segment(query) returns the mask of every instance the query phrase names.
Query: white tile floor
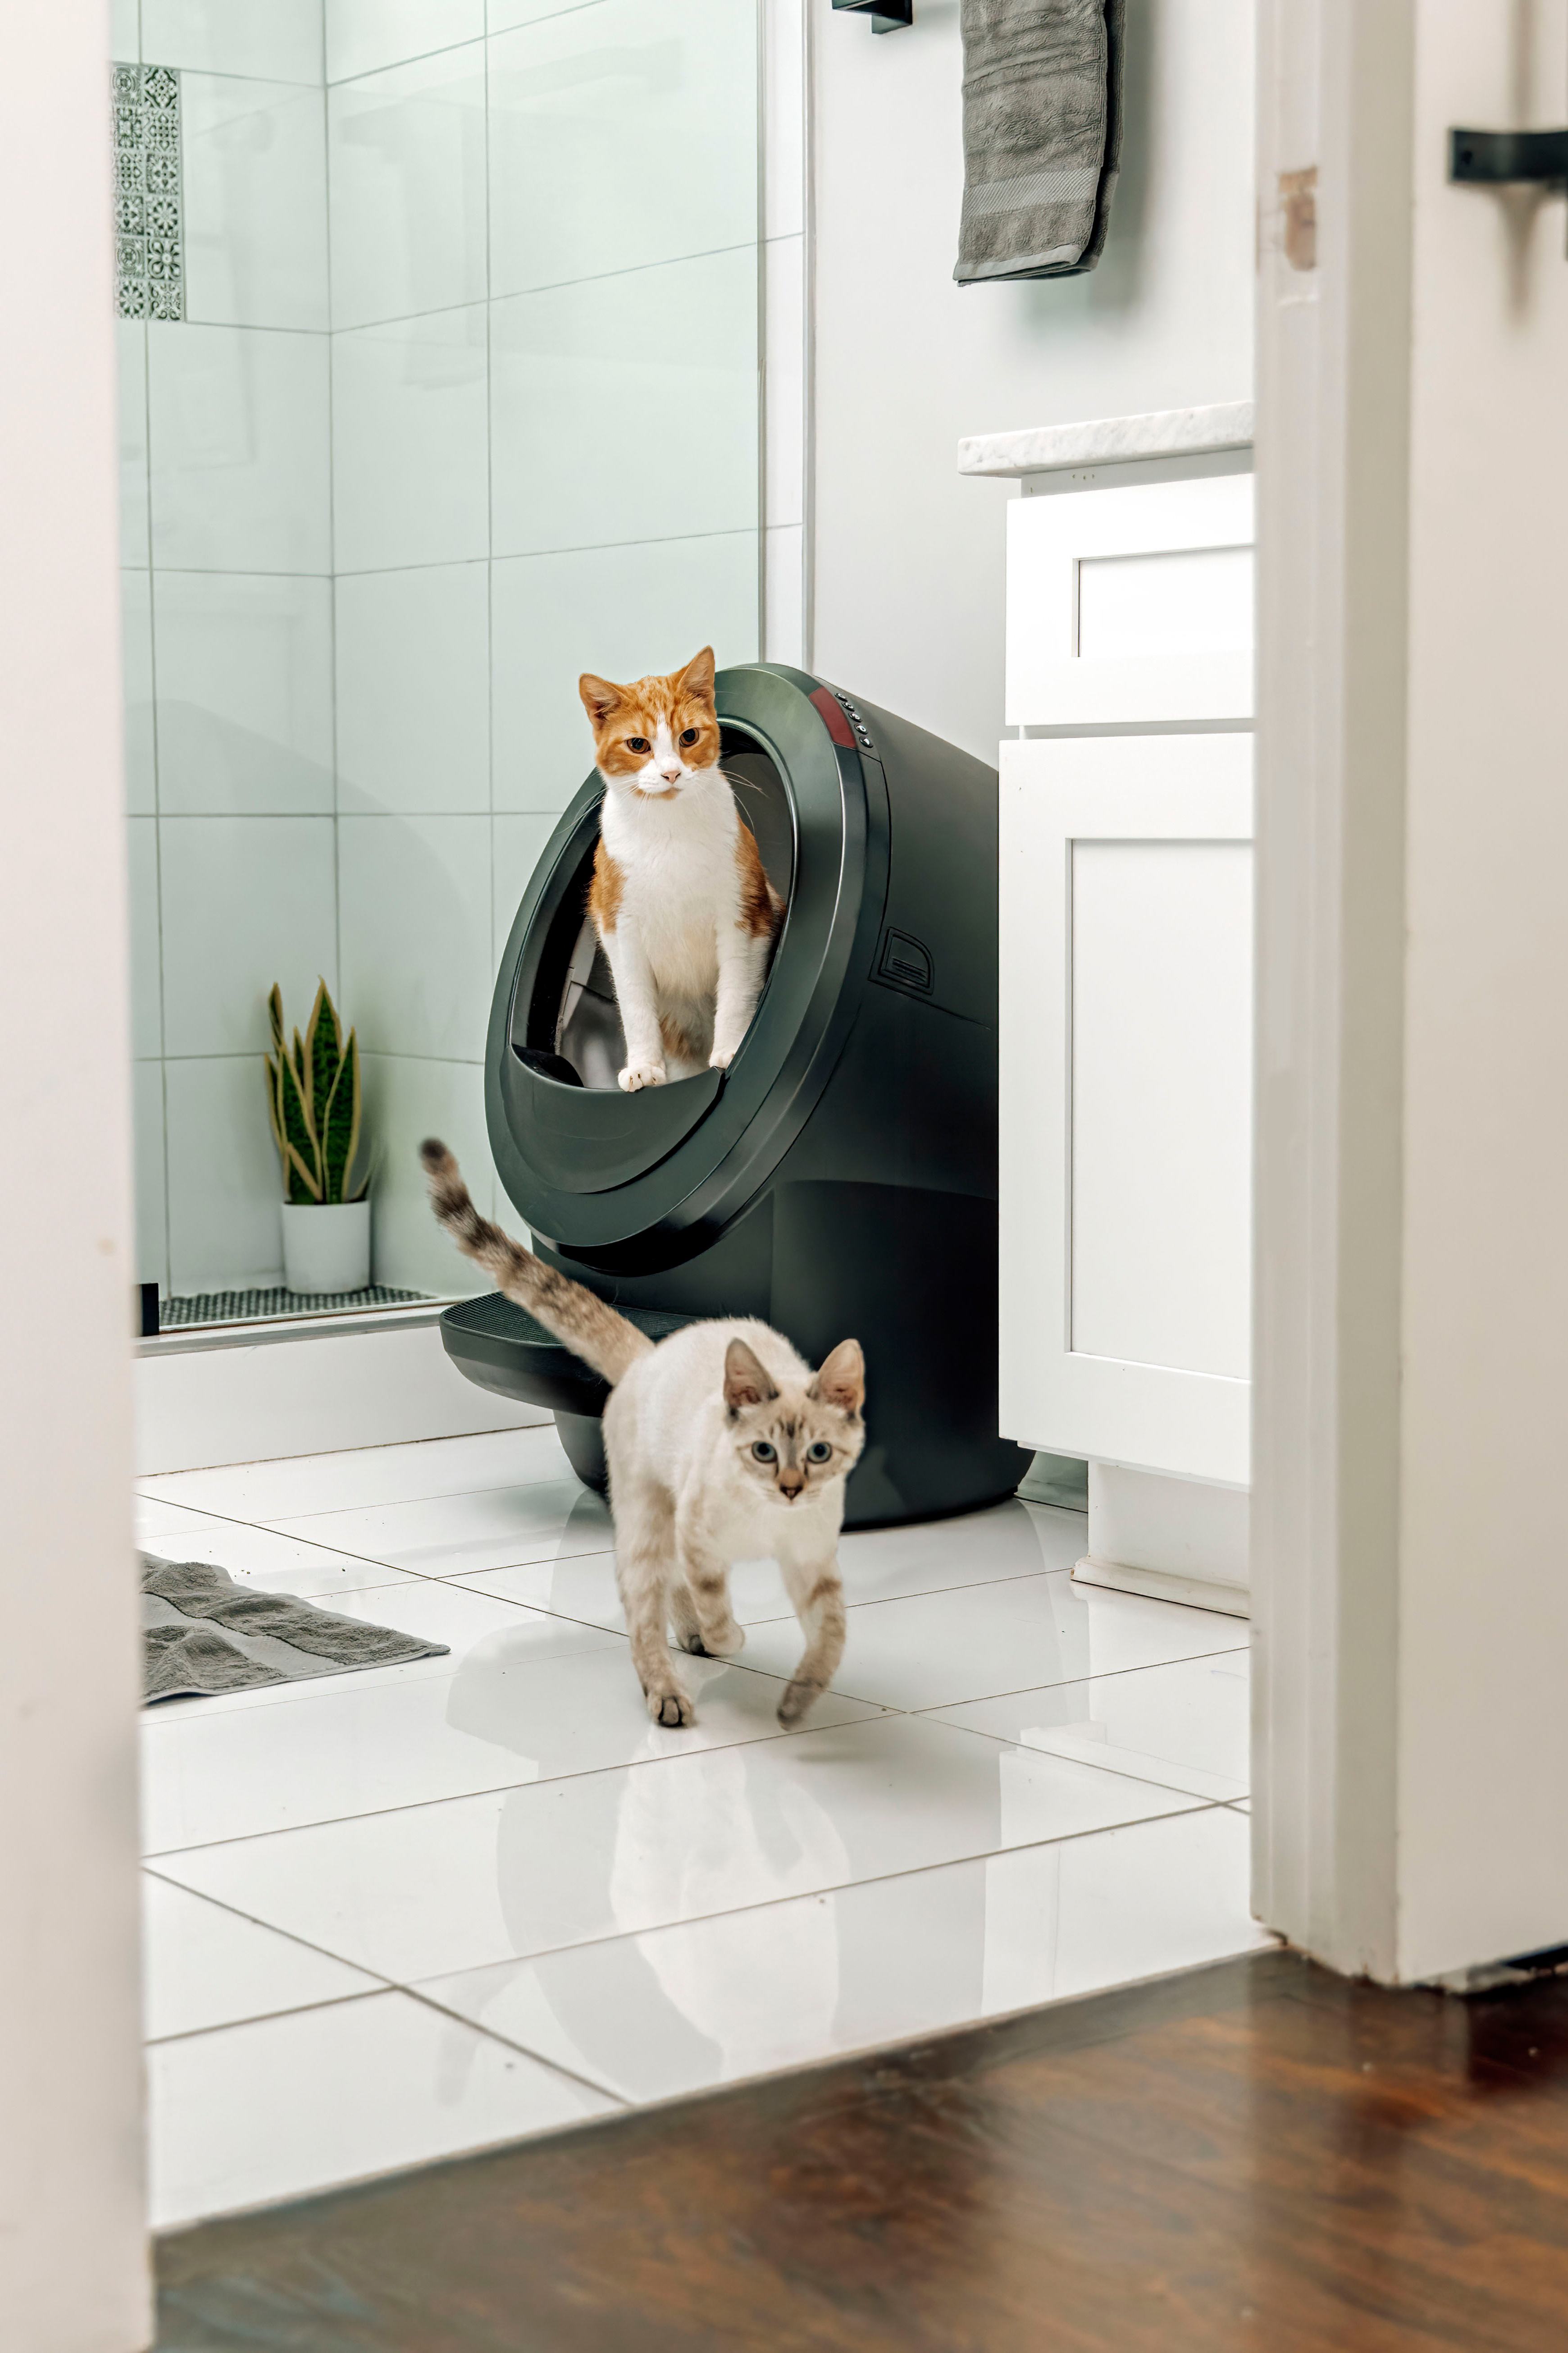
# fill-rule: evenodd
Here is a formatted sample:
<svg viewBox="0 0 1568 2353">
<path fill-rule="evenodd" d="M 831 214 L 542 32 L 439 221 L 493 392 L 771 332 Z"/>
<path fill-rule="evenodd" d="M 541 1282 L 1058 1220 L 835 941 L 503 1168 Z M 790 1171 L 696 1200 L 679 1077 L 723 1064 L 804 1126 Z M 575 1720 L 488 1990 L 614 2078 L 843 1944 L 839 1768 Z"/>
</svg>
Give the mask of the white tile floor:
<svg viewBox="0 0 1568 2353">
<path fill-rule="evenodd" d="M 700 1722 L 683 1733 L 650 1725 L 626 1653 L 604 1506 L 575 1483 L 550 1428 L 174 1475 L 143 1482 L 141 1540 L 167 1557 L 213 1559 L 239 1578 L 448 1643 L 450 1656 L 220 1698 L 166 1702 L 145 1717 L 146 1927 L 154 2219 L 165 2227 L 679 2094 L 1220 1957 L 1267 1943 L 1247 1914 L 1247 1628 L 1236 1620 L 1072 1584 L 1083 1521 L 1016 1502 L 968 1518 L 845 1539 L 850 1637 L 837 1689 L 794 1735 L 780 1734 L 773 1710 L 800 1640 L 771 1563 L 737 1572 L 737 1614 L 750 1632 L 742 1663 L 683 1660 Z"/>
</svg>

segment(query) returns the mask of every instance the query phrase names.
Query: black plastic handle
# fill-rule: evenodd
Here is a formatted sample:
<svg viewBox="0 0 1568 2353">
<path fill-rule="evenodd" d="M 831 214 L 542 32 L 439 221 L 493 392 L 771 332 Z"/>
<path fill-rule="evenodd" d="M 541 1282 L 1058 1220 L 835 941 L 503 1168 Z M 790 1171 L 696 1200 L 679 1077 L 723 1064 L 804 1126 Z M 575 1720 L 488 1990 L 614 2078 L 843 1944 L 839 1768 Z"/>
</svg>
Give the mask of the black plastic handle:
<svg viewBox="0 0 1568 2353">
<path fill-rule="evenodd" d="M 882 34 L 911 26 L 913 21 L 913 0 L 832 0 L 833 8 L 870 15 L 873 33 Z"/>
<path fill-rule="evenodd" d="M 1568 129 L 1547 131 L 1486 131 L 1455 128 L 1450 131 L 1450 181 L 1470 185 L 1557 184 L 1568 183 Z"/>
</svg>

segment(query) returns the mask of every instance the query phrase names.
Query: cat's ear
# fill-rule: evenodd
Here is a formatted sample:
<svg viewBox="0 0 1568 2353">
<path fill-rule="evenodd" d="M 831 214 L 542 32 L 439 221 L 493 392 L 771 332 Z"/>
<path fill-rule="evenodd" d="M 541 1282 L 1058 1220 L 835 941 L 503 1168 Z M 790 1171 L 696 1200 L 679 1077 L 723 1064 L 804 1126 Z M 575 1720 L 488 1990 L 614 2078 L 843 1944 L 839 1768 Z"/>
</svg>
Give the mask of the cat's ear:
<svg viewBox="0 0 1568 2353">
<path fill-rule="evenodd" d="M 859 1343 L 852 1338 L 840 1343 L 825 1360 L 810 1386 L 809 1395 L 847 1413 L 858 1416 L 863 1407 L 865 1393 L 865 1373 L 863 1354 Z"/>
<path fill-rule="evenodd" d="M 584 673 L 579 679 L 578 691 L 587 714 L 595 729 L 599 728 L 622 701 L 622 690 L 615 684 L 592 673 Z"/>
<path fill-rule="evenodd" d="M 724 1378 L 724 1397 L 726 1405 L 731 1414 L 737 1413 L 742 1408 L 763 1404 L 776 1398 L 779 1391 L 753 1350 L 743 1341 L 736 1336 L 730 1341 L 726 1354 Z"/>
<path fill-rule="evenodd" d="M 710 646 L 703 649 L 687 664 L 675 680 L 676 691 L 711 701 L 714 697 L 716 669 L 714 653 Z"/>
</svg>

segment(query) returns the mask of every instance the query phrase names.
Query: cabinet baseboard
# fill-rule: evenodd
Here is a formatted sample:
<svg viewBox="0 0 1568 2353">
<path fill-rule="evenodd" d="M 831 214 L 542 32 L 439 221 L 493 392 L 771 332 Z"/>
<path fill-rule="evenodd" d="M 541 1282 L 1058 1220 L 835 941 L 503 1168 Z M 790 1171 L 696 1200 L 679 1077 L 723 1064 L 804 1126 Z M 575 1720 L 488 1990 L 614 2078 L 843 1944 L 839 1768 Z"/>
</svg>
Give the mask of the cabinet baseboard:
<svg viewBox="0 0 1568 2353">
<path fill-rule="evenodd" d="M 1079 1560 L 1071 1572 L 1078 1582 L 1136 1595 L 1184 1604 L 1245 1619 L 1250 1617 L 1250 1589 L 1242 1584 L 1189 1577 L 1173 1571 L 1132 1567 L 1088 1554 Z"/>
</svg>

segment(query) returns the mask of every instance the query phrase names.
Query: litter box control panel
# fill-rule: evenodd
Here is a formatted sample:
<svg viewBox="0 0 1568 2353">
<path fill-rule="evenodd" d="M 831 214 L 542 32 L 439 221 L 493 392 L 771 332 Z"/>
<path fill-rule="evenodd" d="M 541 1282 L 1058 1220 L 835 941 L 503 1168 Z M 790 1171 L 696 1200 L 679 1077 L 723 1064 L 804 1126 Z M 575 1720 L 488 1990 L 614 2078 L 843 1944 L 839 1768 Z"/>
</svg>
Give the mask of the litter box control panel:
<svg viewBox="0 0 1568 2353">
<path fill-rule="evenodd" d="M 872 740 L 865 726 L 861 714 L 847 696 L 840 691 L 835 690 L 836 698 L 847 714 L 854 727 L 860 744 L 868 750 L 872 749 Z"/>
</svg>

